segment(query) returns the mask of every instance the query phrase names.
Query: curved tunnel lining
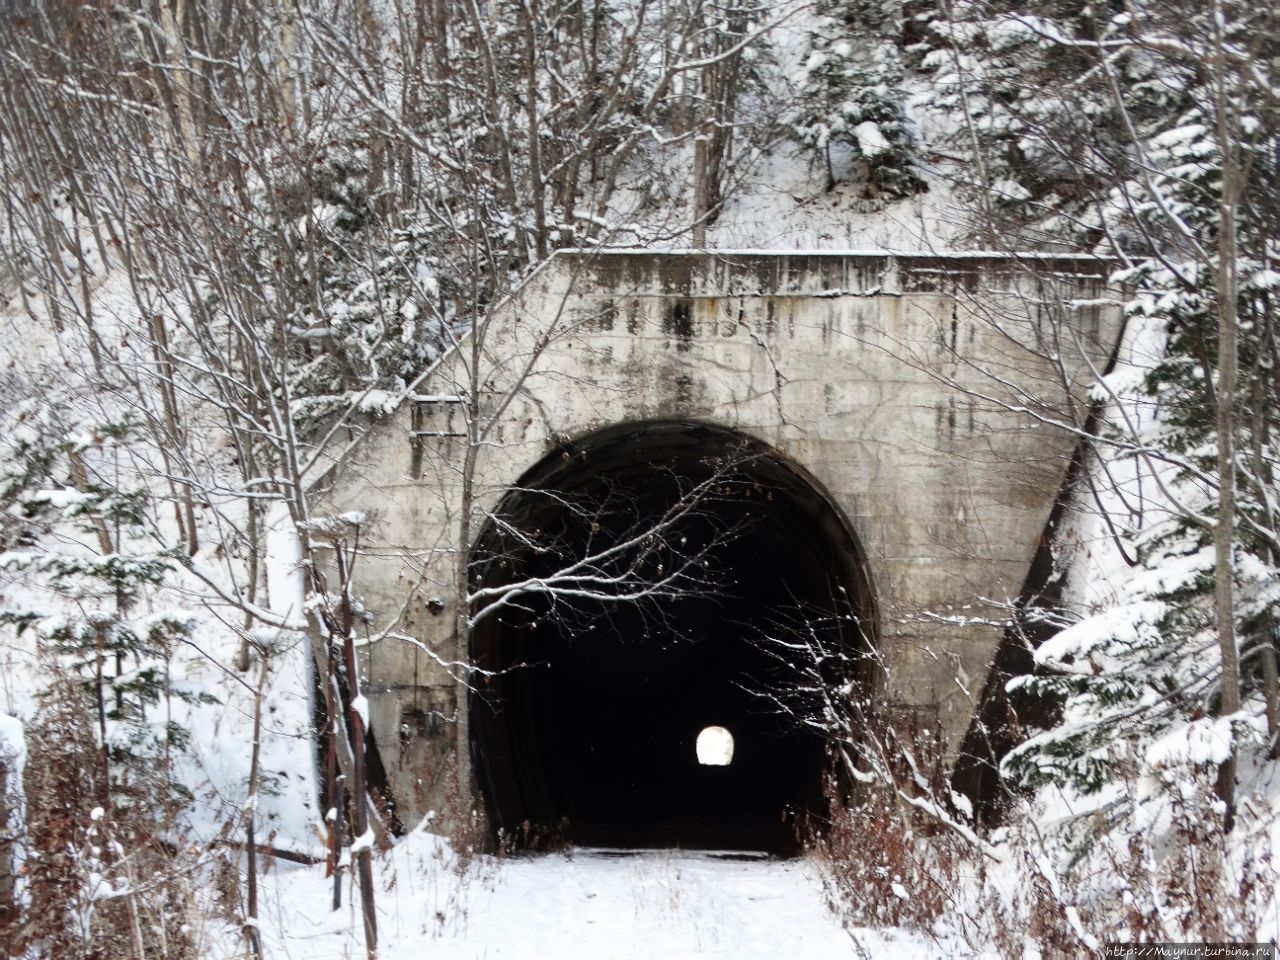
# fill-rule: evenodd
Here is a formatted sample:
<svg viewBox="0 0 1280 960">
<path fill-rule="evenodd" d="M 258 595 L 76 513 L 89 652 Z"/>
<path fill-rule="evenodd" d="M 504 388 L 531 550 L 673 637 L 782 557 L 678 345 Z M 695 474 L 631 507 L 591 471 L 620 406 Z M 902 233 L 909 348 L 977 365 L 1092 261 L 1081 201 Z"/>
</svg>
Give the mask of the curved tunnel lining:
<svg viewBox="0 0 1280 960">
<path fill-rule="evenodd" d="M 817 636 L 829 650 L 844 653 L 864 688 L 871 683 L 869 663 L 856 656 L 875 640 L 872 595 L 855 539 L 825 492 L 799 466 L 751 438 L 720 428 L 678 421 L 614 427 L 552 453 L 526 474 L 498 508 L 508 527 L 492 523 L 473 551 L 473 577 L 486 586 L 509 584 L 526 575 L 547 576 L 565 562 L 542 545 L 560 541 L 571 554 L 643 528 L 700 481 L 715 491 L 677 532 L 687 552 L 703 549 L 715 590 L 636 603 L 611 603 L 534 594 L 479 622 L 471 638 L 473 658 L 491 677 L 470 701 L 474 768 L 494 827 L 510 842 L 535 846 L 569 842 L 614 846 L 680 846 L 792 851 L 800 822 L 823 811 L 822 782 L 827 762 L 824 739 L 800 721 L 813 707 L 793 690 L 813 663 L 790 647 L 803 635 Z M 698 764 L 695 743 L 700 731 L 715 724 L 733 731 L 735 756 L 725 767 Z"/>
</svg>

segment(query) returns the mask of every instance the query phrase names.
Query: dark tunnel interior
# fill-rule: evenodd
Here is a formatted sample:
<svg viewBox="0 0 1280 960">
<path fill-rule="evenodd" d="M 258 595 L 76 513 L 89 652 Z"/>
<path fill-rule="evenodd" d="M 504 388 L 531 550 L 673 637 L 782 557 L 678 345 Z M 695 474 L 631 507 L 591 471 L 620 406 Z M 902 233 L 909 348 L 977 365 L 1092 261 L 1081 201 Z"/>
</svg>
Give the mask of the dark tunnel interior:
<svg viewBox="0 0 1280 960">
<path fill-rule="evenodd" d="M 479 619 L 472 633 L 472 656 L 485 673 L 470 704 L 473 760 L 492 824 L 510 846 L 589 845 L 795 852 L 799 825 L 823 812 L 822 783 L 828 760 L 823 736 L 801 722 L 816 706 L 800 689 L 814 666 L 811 653 L 791 648 L 805 634 L 841 655 L 820 667 L 825 678 L 869 682 L 863 652 L 874 624 L 871 596 L 855 541 L 837 511 L 799 467 L 764 446 L 729 431 L 696 424 L 663 422 L 612 429 L 552 453 L 508 494 L 473 553 L 474 585 L 493 591 L 574 571 L 584 557 L 607 555 L 591 569 L 601 580 L 509 595 Z M 699 733 L 711 724 L 725 727 L 733 737 L 733 761 L 721 766 L 700 764 L 694 748 Z M 607 590 L 651 592 L 654 584 L 671 585 L 639 600 L 605 600 L 591 595 L 612 577 Z"/>
</svg>

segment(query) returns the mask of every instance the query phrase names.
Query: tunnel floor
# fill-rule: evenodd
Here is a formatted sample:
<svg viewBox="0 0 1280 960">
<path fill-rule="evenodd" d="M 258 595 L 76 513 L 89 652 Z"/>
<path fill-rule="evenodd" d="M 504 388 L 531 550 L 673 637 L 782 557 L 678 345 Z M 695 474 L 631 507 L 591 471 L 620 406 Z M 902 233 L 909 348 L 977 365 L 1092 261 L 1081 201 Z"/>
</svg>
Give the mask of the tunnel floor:
<svg viewBox="0 0 1280 960">
<path fill-rule="evenodd" d="M 482 540 L 475 557 L 476 583 L 491 588 L 554 575 L 565 566 L 652 527 L 683 498 L 697 505 L 683 520 L 617 562 L 638 564 L 647 582 L 659 581 L 682 562 L 702 584 L 634 602 L 527 592 L 479 621 L 472 638 L 473 656 L 486 674 L 470 704 L 474 763 L 493 825 L 509 846 L 593 845 L 796 852 L 800 832 L 810 818 L 824 815 L 825 739 L 802 722 L 816 704 L 798 689 L 812 671 L 812 658 L 786 647 L 808 630 L 828 649 L 851 653 L 841 670 L 858 663 L 870 605 L 856 546 L 841 519 L 809 478 L 784 459 L 727 431 L 689 424 L 661 424 L 610 432 L 553 455 L 523 480 L 501 509 L 508 526 Z M 720 766 L 701 764 L 694 748 L 700 731 L 716 724 L 732 734 L 732 761 Z M 700 483 L 706 488 L 698 499 L 689 495 Z"/>
</svg>

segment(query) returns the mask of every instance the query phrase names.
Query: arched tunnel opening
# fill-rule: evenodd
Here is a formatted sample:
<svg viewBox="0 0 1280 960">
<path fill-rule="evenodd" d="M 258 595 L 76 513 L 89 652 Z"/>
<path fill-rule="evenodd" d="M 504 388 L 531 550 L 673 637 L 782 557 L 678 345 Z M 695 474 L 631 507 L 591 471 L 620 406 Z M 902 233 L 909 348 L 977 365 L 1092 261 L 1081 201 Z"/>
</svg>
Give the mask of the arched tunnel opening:
<svg viewBox="0 0 1280 960">
<path fill-rule="evenodd" d="M 473 764 L 494 830 L 512 846 L 676 847 L 794 853 L 806 823 L 825 815 L 824 780 L 830 763 L 815 683 L 869 690 L 876 615 L 857 541 L 831 499 L 799 465 L 764 445 L 732 431 L 695 423 L 661 422 L 610 428 L 553 452 L 526 474 L 501 502 L 472 553 L 473 586 L 480 594 L 470 648 L 479 671 L 470 705 Z"/>
</svg>

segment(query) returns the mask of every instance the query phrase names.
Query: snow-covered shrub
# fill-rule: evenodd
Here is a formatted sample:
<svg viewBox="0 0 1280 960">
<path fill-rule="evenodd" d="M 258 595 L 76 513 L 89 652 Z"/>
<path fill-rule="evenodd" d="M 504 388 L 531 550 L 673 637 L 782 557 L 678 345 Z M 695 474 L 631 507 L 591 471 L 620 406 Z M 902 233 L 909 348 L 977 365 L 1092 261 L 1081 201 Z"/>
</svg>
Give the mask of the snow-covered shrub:
<svg viewBox="0 0 1280 960">
<path fill-rule="evenodd" d="M 7 416 L 0 433 L 0 550 L 31 545 L 39 524 L 33 524 L 33 512 L 39 512 L 39 504 L 26 502 L 27 494 L 41 486 L 65 448 L 66 439 L 61 412 L 44 398 L 23 397 L 18 386 L 14 385 L 0 396 L 6 406 Z"/>
<path fill-rule="evenodd" d="M 1212 771 L 1174 756 L 1139 778 L 1125 744 L 1118 744 L 1116 759 L 1124 769 L 1110 798 L 1096 805 L 1045 792 L 1036 803 L 1022 803 L 994 838 L 1006 859 L 989 873 L 981 895 L 959 928 L 975 950 L 995 949 L 1002 956 L 1072 957 L 1096 954 L 1105 942 L 1255 942 L 1264 938 L 1273 875 L 1267 834 L 1275 829 L 1275 811 L 1263 805 L 1249 808 L 1235 834 L 1225 834 Z"/>
<path fill-rule="evenodd" d="M 958 186 L 974 212 L 973 233 L 982 244 L 999 243 L 1015 249 L 1038 248 L 1049 238 L 1092 247 L 1103 235 L 1097 206 L 1116 178 L 1131 174 L 1130 155 L 1119 118 L 1111 107 L 1105 76 L 1091 66 L 1089 41 L 1124 27 L 1094 20 L 1091 5 L 1073 0 L 1048 5 L 1004 0 L 963 0 L 937 8 L 912 53 L 929 79 L 928 108 L 952 119 L 940 144 L 965 159 L 955 171 Z M 1165 77 L 1168 92 L 1177 89 L 1178 81 Z"/>
</svg>

